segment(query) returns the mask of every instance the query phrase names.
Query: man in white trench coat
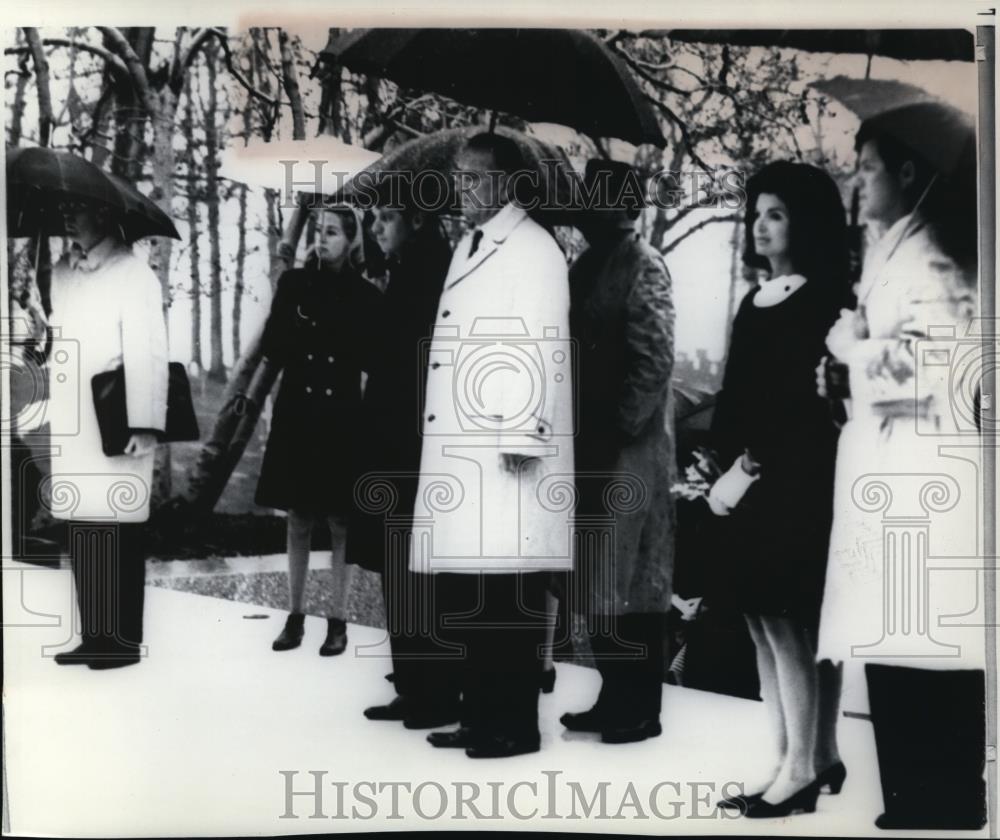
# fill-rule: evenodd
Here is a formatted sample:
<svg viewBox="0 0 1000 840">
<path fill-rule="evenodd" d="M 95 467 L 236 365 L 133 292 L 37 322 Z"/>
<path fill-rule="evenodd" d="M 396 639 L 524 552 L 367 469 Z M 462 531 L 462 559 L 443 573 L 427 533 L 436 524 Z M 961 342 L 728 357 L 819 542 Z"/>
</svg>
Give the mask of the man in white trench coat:
<svg viewBox="0 0 1000 840">
<path fill-rule="evenodd" d="M 569 295 L 567 263 L 554 238 L 512 201 L 512 175 L 523 167 L 516 142 L 493 133 L 472 137 L 456 162 L 466 188 L 461 196 L 464 217 L 475 226 L 457 246 L 447 275 L 427 356 L 421 473 L 417 493 L 411 568 L 416 572 L 448 575 L 435 608 L 435 632 L 455 644 L 456 654 L 464 657 L 461 726 L 457 731 L 432 733 L 428 738 L 434 746 L 464 748 L 470 757 L 501 757 L 539 750 L 537 707 L 545 632 L 545 593 L 549 572 L 571 568 L 573 452 L 573 394 L 569 332 Z"/>
</svg>

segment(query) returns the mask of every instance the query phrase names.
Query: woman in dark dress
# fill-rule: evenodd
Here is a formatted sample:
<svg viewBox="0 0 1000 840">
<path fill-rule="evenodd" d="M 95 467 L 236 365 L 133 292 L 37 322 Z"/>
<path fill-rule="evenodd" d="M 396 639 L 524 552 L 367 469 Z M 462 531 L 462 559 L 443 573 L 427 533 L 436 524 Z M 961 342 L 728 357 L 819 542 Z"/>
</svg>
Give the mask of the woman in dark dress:
<svg viewBox="0 0 1000 840">
<path fill-rule="evenodd" d="M 818 791 L 825 782 L 836 786 L 836 768 L 815 767 L 818 703 L 815 640 L 832 516 L 832 498 L 837 433 L 826 402 L 815 391 L 815 366 L 824 354 L 824 337 L 845 299 L 848 281 L 845 215 L 837 187 L 827 174 L 810 165 L 781 162 L 766 166 L 748 182 L 745 262 L 770 274 L 744 298 L 733 323 L 729 353 L 711 433 L 724 473 L 709 493 L 709 506 L 721 518 L 720 597 L 744 613 L 756 649 L 762 696 L 775 730 L 780 762 L 761 790 L 719 804 L 744 809 L 749 817 L 767 817 L 814 810 Z"/>
<path fill-rule="evenodd" d="M 418 607 L 428 602 L 420 597 L 420 587 L 435 586 L 437 576 L 417 575 L 409 571 L 409 535 L 420 466 L 422 439 L 420 432 L 424 389 L 424 351 L 432 333 L 440 294 L 451 258 L 451 248 L 437 218 L 415 208 L 410 200 L 407 208 L 376 207 L 371 231 L 387 258 L 389 278 L 377 322 L 378 345 L 373 352 L 363 404 L 364 430 L 359 449 L 359 476 L 347 539 L 347 561 L 381 574 L 397 696 L 392 702 L 367 708 L 364 715 L 371 720 L 400 720 L 409 728 L 432 728 L 457 720 L 458 674 L 453 662 L 435 655 L 436 634 L 427 629 L 432 616 Z"/>
<path fill-rule="evenodd" d="M 275 651 L 299 647 L 303 634 L 304 621 L 303 604 L 313 526 L 323 519 L 331 531 L 333 584 L 327 635 L 319 653 L 327 657 L 341 653 L 346 647 L 346 605 L 351 578 L 342 553 L 346 518 L 351 506 L 353 454 L 360 435 L 361 373 L 371 340 L 370 324 L 382 294 L 355 269 L 360 257 L 360 226 L 352 209 L 337 208 L 320 212 L 316 227 L 316 238 L 305 267 L 285 272 L 280 278 L 263 335 L 265 363 L 278 366 L 283 372 L 256 495 L 257 504 L 287 510 L 290 610 L 284 629 L 272 646 Z"/>
</svg>

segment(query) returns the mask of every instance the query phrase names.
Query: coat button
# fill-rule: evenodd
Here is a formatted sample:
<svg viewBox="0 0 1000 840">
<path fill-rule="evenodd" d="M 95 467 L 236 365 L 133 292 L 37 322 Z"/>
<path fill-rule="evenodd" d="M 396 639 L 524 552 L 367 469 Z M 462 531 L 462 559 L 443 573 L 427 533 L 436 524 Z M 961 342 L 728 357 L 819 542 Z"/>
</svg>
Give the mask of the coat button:
<svg viewBox="0 0 1000 840">
<path fill-rule="evenodd" d="M 312 387 L 310 386 L 306 386 L 305 389 L 306 393 L 312 393 Z"/>
<path fill-rule="evenodd" d="M 432 422 L 435 420 L 435 416 L 436 415 L 432 414 L 427 417 L 428 422 Z"/>
<path fill-rule="evenodd" d="M 437 370 L 440 366 L 440 362 L 435 362 L 433 363 L 432 363 L 431 367 L 433 370 Z"/>
<path fill-rule="evenodd" d="M 306 358 L 308 359 L 306 360 L 312 361 L 314 357 L 312 353 L 308 353 Z"/>
<path fill-rule="evenodd" d="M 332 393 L 333 393 L 331 388 L 327 388 L 325 392 L 328 396 L 332 395 Z"/>
<path fill-rule="evenodd" d="M 442 313 L 442 317 L 445 318 L 449 317 L 451 313 L 450 310 L 444 310 Z"/>
<path fill-rule="evenodd" d="M 328 355 L 328 362 L 332 364 L 333 363 L 335 359 L 334 356 L 330 355 L 329 357 Z"/>
</svg>

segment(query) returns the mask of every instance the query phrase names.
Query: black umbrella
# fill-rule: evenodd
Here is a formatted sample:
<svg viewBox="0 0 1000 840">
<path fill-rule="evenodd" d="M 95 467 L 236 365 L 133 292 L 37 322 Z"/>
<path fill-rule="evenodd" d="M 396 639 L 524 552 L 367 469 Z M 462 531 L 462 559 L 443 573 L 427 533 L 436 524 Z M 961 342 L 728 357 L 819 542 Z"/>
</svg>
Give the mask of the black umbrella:
<svg viewBox="0 0 1000 840">
<path fill-rule="evenodd" d="M 125 179 L 113 174 L 107 174 L 117 188 L 125 206 L 122 227 L 128 241 L 132 241 L 149 236 L 163 236 L 177 239 L 181 238 L 170 217 L 150 199 L 138 191 L 136 187 Z"/>
<path fill-rule="evenodd" d="M 651 106 L 624 63 L 593 35 L 581 30 L 559 29 L 360 29 L 330 40 L 320 57 L 336 62 L 354 71 L 388 78 L 405 87 L 439 93 L 463 103 L 516 115 L 528 121 L 559 123 L 593 137 L 616 137 L 636 144 L 651 143 L 662 148 L 666 142 Z"/>
<path fill-rule="evenodd" d="M 398 195 L 404 204 L 419 200 L 428 208 L 446 212 L 458 209 L 450 177 L 458 155 L 470 137 L 486 130 L 481 126 L 468 126 L 439 131 L 403 143 L 357 174 L 335 198 L 352 200 L 368 209 L 370 203 L 382 204 Z M 525 166 L 521 186 L 531 187 L 518 197 L 525 202 L 534 201 L 537 211 L 531 214 L 550 224 L 569 223 L 580 198 L 578 177 L 559 149 L 539 139 L 501 125 L 493 129 L 496 133 L 513 140 L 517 145 Z"/>
<path fill-rule="evenodd" d="M 124 201 L 114 184 L 102 170 L 81 156 L 40 147 L 22 148 L 7 147 L 6 152 L 7 203 L 8 236 L 29 236 L 41 232 L 53 235 L 63 235 L 63 219 L 56 206 L 58 201 L 65 198 L 76 198 L 124 212 Z"/>
<path fill-rule="evenodd" d="M 63 217 L 58 207 L 59 200 L 79 199 L 108 208 L 127 241 L 133 241 L 148 236 L 180 237 L 169 217 L 125 179 L 106 172 L 79 155 L 38 147 L 25 148 L 8 148 L 6 166 L 8 190 L 7 211 L 9 236 L 29 236 L 41 233 L 54 236 L 65 235 Z"/>
<path fill-rule="evenodd" d="M 671 39 L 688 42 L 728 44 L 740 46 L 769 46 L 791 48 L 813 52 L 876 55 L 903 60 L 945 60 L 974 61 L 974 41 L 972 33 L 963 29 L 729 29 L 695 30 L 696 29 L 649 30 L 644 35 L 668 35 Z"/>
</svg>

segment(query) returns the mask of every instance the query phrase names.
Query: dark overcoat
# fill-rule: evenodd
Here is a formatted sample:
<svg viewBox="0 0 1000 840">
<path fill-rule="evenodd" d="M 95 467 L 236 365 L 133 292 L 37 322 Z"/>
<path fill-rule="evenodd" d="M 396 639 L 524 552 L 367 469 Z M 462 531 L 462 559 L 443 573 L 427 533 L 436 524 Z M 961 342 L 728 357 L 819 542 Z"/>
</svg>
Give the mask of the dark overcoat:
<svg viewBox="0 0 1000 840">
<path fill-rule="evenodd" d="M 621 230 L 594 244 L 582 254 L 571 270 L 571 328 L 578 359 L 576 464 L 578 549 L 575 592 L 597 614 L 666 612 L 670 601 L 674 556 L 675 506 L 669 491 L 676 471 L 670 384 L 674 354 L 674 314 L 670 277 L 661 255 L 632 230 Z M 603 532 L 612 538 L 602 543 L 599 534 Z"/>
<path fill-rule="evenodd" d="M 337 274 L 312 268 L 288 270 L 280 277 L 262 338 L 264 358 L 281 369 L 281 381 L 273 412 L 272 421 L 255 500 L 261 506 L 325 513 L 347 514 L 351 504 L 355 452 L 359 442 L 361 425 L 361 373 L 371 349 L 371 326 L 382 294 L 359 274 L 347 268 Z"/>
<path fill-rule="evenodd" d="M 363 401 L 363 432 L 359 442 L 355 501 L 347 536 L 346 561 L 374 571 L 384 572 L 387 526 L 405 531 L 412 516 L 420 464 L 422 440 L 421 432 L 426 346 L 432 334 L 440 294 L 452 255 L 449 243 L 435 228 L 405 244 L 400 256 L 389 261 L 389 281 L 381 302 L 374 331 L 377 337 Z"/>
</svg>

